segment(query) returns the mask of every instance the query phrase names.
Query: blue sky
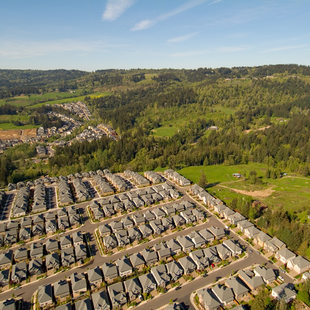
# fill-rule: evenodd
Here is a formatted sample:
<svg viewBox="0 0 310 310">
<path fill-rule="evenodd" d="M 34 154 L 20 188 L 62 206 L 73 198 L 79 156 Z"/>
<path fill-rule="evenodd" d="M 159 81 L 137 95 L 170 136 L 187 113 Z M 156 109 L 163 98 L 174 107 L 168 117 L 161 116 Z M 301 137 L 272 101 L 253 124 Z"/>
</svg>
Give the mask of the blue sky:
<svg viewBox="0 0 310 310">
<path fill-rule="evenodd" d="M 0 68 L 17 68 L 50 69 L 58 68 L 92 70 L 114 68 L 187 68 L 253 65 L 285 63 L 294 63 L 310 65 L 310 0 L 304 0 L 26 0 L 1 0 L 0 5 Z"/>
</svg>

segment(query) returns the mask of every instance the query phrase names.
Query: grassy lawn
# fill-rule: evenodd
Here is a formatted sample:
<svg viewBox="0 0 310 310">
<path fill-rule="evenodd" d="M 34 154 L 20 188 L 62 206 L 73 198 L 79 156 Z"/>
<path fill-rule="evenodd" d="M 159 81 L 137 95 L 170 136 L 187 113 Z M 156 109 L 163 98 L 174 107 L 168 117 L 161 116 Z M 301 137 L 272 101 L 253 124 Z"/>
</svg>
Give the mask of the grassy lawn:
<svg viewBox="0 0 310 310">
<path fill-rule="evenodd" d="M 265 164 L 253 163 L 249 164 L 237 165 L 228 166 L 224 165 L 200 166 L 194 166 L 183 168 L 179 172 L 186 177 L 196 183 L 198 182 L 202 171 L 204 172 L 207 178 L 208 183 L 213 183 L 232 182 L 238 180 L 231 175 L 234 173 L 240 173 L 243 175 L 247 174 L 252 170 L 257 171 L 258 175 L 264 175 L 266 168 Z"/>
<path fill-rule="evenodd" d="M 26 129 L 38 128 L 39 126 L 34 125 L 30 124 L 25 125 L 21 126 L 17 126 L 12 123 L 0 123 L 0 130 L 4 130 L 19 129 L 19 130 Z"/>
<path fill-rule="evenodd" d="M 15 121 L 25 122 L 29 121 L 29 116 L 27 115 L 0 115 L 0 123 L 7 123 Z"/>
<path fill-rule="evenodd" d="M 192 181 L 197 183 L 203 170 L 210 185 L 208 191 L 226 202 L 230 201 L 234 198 L 240 196 L 244 196 L 243 194 L 237 193 L 231 189 L 239 189 L 249 191 L 260 191 L 270 187 L 274 191 L 270 196 L 256 198 L 258 199 L 267 205 L 274 208 L 282 208 L 290 212 L 297 211 L 301 221 L 305 222 L 309 221 L 307 218 L 310 201 L 310 178 L 295 176 L 289 176 L 277 179 L 266 179 L 264 176 L 267 167 L 263 164 L 251 163 L 247 165 L 224 166 L 226 165 L 202 166 L 197 166 L 187 167 L 179 170 L 180 173 Z M 231 175 L 237 172 L 247 176 L 251 170 L 255 170 L 258 176 L 261 176 L 263 184 L 250 184 L 246 179 L 236 179 Z M 222 187 L 223 185 L 229 188 Z"/>
<path fill-rule="evenodd" d="M 152 130 L 153 135 L 159 137 L 171 137 L 177 133 L 179 129 L 180 128 L 178 128 L 174 126 L 163 126 Z"/>
</svg>

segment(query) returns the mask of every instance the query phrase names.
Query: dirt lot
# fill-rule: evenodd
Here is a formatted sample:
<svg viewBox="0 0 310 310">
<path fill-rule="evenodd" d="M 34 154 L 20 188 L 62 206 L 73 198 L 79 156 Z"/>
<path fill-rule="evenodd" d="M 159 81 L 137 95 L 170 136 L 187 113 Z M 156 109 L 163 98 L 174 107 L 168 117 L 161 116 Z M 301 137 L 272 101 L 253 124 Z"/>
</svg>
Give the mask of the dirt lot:
<svg viewBox="0 0 310 310">
<path fill-rule="evenodd" d="M 234 191 L 238 193 L 250 196 L 257 198 L 265 198 L 270 196 L 275 191 L 271 188 L 265 189 L 263 190 L 249 191 L 237 189 L 229 187 L 222 185 L 218 185 L 220 186 Z"/>
<path fill-rule="evenodd" d="M 13 130 L 0 130 L 0 139 L 3 140 L 12 140 L 14 139 L 23 140 L 23 141 L 37 136 L 37 129 L 35 128 L 31 129 L 27 129 L 19 130 L 11 129 Z"/>
</svg>

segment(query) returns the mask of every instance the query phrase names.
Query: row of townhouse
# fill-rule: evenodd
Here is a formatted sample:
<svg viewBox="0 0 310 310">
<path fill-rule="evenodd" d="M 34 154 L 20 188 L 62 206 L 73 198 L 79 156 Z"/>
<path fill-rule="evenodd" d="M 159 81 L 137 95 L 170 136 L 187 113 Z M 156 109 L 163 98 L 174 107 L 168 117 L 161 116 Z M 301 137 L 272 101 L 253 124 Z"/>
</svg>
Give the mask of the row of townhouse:
<svg viewBox="0 0 310 310">
<path fill-rule="evenodd" d="M 166 181 L 165 178 L 158 173 L 153 171 L 145 171 L 144 174 L 145 177 L 153 183 L 151 184 L 157 184 L 162 183 Z"/>
<path fill-rule="evenodd" d="M 150 185 L 150 181 L 149 180 L 138 173 L 130 170 L 125 170 L 124 173 L 125 177 L 131 180 L 133 180 L 134 183 L 138 185 L 137 186 L 141 187 L 145 186 L 149 186 Z"/>
<path fill-rule="evenodd" d="M 105 169 L 103 172 L 107 180 L 112 183 L 113 186 L 120 192 L 127 191 L 133 188 L 133 185 L 127 180 L 116 174 L 112 174 L 108 169 Z"/>
<path fill-rule="evenodd" d="M 180 197 L 180 193 L 174 189 L 171 185 L 165 183 L 162 185 L 158 185 L 142 189 L 137 190 L 133 190 L 129 192 L 102 198 L 97 200 L 90 203 L 89 208 L 92 214 L 94 220 L 100 220 L 106 217 L 111 217 L 119 212 L 126 211 L 130 211 L 154 204 L 160 202 L 164 200 L 167 201 L 172 199 L 176 199 Z"/>
<path fill-rule="evenodd" d="M 50 235 L 55 234 L 59 230 L 65 230 L 71 228 L 77 227 L 81 224 L 81 220 L 80 215 L 77 209 L 73 206 L 66 209 L 61 209 L 57 211 L 51 211 L 46 213 L 28 217 L 25 217 L 20 220 L 12 220 L 8 222 L 4 222 L 0 223 L 0 246 L 9 245 L 13 245 L 20 241 L 28 241 L 32 238 L 38 238 L 45 234 Z"/>
<path fill-rule="evenodd" d="M 191 184 L 191 182 L 183 176 L 181 175 L 177 172 L 171 169 L 168 169 L 164 171 L 164 175 L 169 179 L 177 183 L 178 185 L 183 186 L 187 186 Z"/>
<path fill-rule="evenodd" d="M 275 271 L 272 269 L 268 269 L 262 266 L 258 266 L 253 270 L 240 270 L 237 276 L 231 277 L 227 279 L 221 284 L 217 284 L 210 288 L 204 288 L 197 291 L 197 295 L 199 300 L 200 305 L 206 310 L 216 310 L 221 309 L 230 305 L 236 300 L 240 300 L 261 287 L 271 283 L 276 280 L 277 277 Z"/>
<path fill-rule="evenodd" d="M 204 212 L 198 209 L 187 209 L 178 214 L 161 218 L 162 217 L 156 218 L 156 213 L 148 212 L 140 215 L 136 214 L 131 217 L 125 217 L 120 221 L 116 221 L 99 226 L 98 230 L 102 238 L 103 245 L 108 249 L 112 249 L 118 246 L 124 246 L 147 237 L 154 234 L 159 235 L 165 231 L 173 229 L 176 227 L 180 227 L 186 224 L 192 224 L 204 219 L 206 215 Z M 225 235 L 225 233 L 214 228 L 216 234 L 218 235 L 222 234 Z"/>
<path fill-rule="evenodd" d="M 32 243 L 29 249 L 23 246 L 14 251 L 10 250 L 4 253 L 0 254 L 0 264 L 1 268 L 0 275 L 0 285 L 5 286 L 11 283 L 20 283 L 29 277 L 38 276 L 49 271 L 56 272 L 61 266 L 65 267 L 69 267 L 76 263 L 83 263 L 84 261 L 89 255 L 87 248 L 87 244 L 84 237 L 79 231 L 70 235 L 60 237 L 59 240 L 55 239 L 50 239 L 45 243 L 40 242 Z"/>
<path fill-rule="evenodd" d="M 195 184 L 190 189 L 190 193 L 196 196 L 201 200 L 209 207 L 213 209 L 219 216 L 229 221 L 231 225 L 236 225 L 241 232 L 248 238 L 253 240 L 254 243 L 267 252 L 272 253 L 279 260 L 289 268 L 298 274 L 303 273 L 310 269 L 310 262 L 301 256 L 296 256 L 296 254 L 286 248 L 286 244 L 276 237 L 272 237 L 260 230 L 252 223 L 239 213 L 232 210 L 223 204 L 223 202 L 213 197 L 199 186 Z"/>
</svg>

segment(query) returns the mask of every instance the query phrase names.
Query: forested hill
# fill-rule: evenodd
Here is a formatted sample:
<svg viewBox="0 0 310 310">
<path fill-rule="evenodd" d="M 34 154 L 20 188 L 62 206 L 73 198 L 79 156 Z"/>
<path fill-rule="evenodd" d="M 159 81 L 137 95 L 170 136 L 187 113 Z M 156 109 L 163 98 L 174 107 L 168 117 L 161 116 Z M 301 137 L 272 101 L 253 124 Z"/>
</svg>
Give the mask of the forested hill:
<svg viewBox="0 0 310 310">
<path fill-rule="evenodd" d="M 22 94 L 37 94 L 54 90 L 56 89 L 62 91 L 71 90 L 83 87 L 88 89 L 96 87 L 128 85 L 131 82 L 137 83 L 147 79 L 148 76 L 152 76 L 152 79 L 160 83 L 165 83 L 170 81 L 185 82 L 189 83 L 203 81 L 207 79 L 213 81 L 223 78 L 261 78 L 277 74 L 310 76 L 310 68 L 306 66 L 290 65 L 272 65 L 268 66 L 249 67 L 219 68 L 215 69 L 209 68 L 202 68 L 190 70 L 164 69 L 155 70 L 151 69 L 117 70 L 98 70 L 94 72 L 89 72 L 77 70 L 18 70 L 0 69 L 0 99 L 14 96 Z"/>
</svg>

